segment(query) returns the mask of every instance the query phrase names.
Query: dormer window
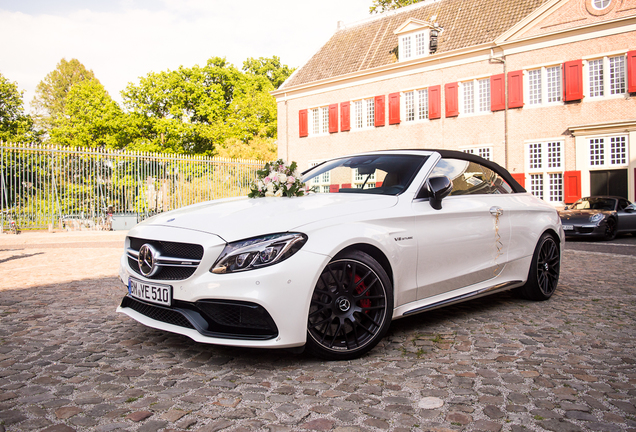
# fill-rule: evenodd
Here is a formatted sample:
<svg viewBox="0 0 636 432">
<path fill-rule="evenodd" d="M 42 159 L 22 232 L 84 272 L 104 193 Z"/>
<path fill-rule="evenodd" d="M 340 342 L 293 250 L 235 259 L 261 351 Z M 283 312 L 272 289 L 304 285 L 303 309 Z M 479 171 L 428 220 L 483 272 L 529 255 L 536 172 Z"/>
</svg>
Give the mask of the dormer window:
<svg viewBox="0 0 636 432">
<path fill-rule="evenodd" d="M 403 61 L 412 59 L 425 57 L 434 52 L 437 46 L 437 38 L 438 31 L 432 24 L 424 21 L 411 18 L 393 32 L 398 36 L 399 44 L 398 53 L 399 57 L 398 61 Z M 431 37 L 435 38 L 434 44 Z"/>
</svg>

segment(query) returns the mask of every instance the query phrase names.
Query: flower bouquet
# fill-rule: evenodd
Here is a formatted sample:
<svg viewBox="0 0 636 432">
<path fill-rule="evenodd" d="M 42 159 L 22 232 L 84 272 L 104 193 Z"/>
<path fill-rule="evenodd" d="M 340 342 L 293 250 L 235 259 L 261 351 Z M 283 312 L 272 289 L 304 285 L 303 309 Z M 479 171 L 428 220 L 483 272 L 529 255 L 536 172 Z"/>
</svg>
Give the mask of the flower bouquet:
<svg viewBox="0 0 636 432">
<path fill-rule="evenodd" d="M 278 197 L 285 196 L 289 197 L 298 196 L 302 196 L 307 192 L 305 184 L 299 180 L 296 161 L 287 166 L 281 158 L 276 161 L 267 163 L 263 169 L 257 171 L 257 179 L 250 184 L 250 191 L 248 195 L 250 198 L 265 197 Z"/>
</svg>

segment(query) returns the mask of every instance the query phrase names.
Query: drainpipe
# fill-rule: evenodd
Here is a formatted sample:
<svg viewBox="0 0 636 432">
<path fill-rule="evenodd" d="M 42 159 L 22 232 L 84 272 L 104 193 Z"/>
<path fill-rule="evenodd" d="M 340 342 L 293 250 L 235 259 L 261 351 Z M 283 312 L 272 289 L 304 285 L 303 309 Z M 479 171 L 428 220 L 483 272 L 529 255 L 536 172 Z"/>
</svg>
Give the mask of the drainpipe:
<svg viewBox="0 0 636 432">
<path fill-rule="evenodd" d="M 491 47 L 490 62 L 498 62 L 503 64 L 504 82 L 504 97 L 505 101 L 504 118 L 504 167 L 509 171 L 508 164 L 508 99 L 508 88 L 507 65 L 505 55 L 503 55 L 500 57 L 494 57 L 494 52 Z"/>
</svg>

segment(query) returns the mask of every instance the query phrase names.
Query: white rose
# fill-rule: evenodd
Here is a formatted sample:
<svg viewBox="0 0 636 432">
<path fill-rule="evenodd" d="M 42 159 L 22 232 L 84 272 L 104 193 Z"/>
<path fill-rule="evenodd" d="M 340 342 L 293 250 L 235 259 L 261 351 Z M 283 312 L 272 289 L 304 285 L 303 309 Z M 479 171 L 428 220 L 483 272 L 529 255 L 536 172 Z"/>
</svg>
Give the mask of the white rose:
<svg viewBox="0 0 636 432">
<path fill-rule="evenodd" d="M 274 185 L 273 183 L 269 183 L 268 185 L 267 183 L 267 191 L 273 193 L 274 191 Z"/>
<path fill-rule="evenodd" d="M 281 183 L 285 183 L 287 179 L 287 176 L 283 173 L 279 173 L 278 176 L 278 181 Z"/>
<path fill-rule="evenodd" d="M 283 189 L 282 188 L 278 190 L 274 195 L 274 196 L 279 197 L 281 197 L 283 193 Z"/>
<path fill-rule="evenodd" d="M 275 196 L 273 192 L 268 191 L 265 193 L 265 197 L 273 197 Z"/>
</svg>

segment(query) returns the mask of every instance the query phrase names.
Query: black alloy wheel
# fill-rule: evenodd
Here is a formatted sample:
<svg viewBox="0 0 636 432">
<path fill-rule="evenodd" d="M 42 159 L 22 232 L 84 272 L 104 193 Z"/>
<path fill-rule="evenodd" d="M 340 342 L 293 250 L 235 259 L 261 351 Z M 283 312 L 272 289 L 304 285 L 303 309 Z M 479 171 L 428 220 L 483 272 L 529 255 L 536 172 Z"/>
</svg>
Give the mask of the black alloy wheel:
<svg viewBox="0 0 636 432">
<path fill-rule="evenodd" d="M 616 237 L 617 233 L 617 224 L 615 219 L 613 218 L 609 218 L 606 222 L 605 232 L 604 239 L 610 241 L 608 240 L 612 240 Z"/>
<path fill-rule="evenodd" d="M 320 276 L 311 299 L 308 320 L 307 350 L 316 356 L 331 360 L 345 360 L 359 357 L 373 348 L 382 338 L 388 329 L 393 311 L 393 296 L 391 283 L 386 273 L 376 260 L 367 254 L 359 251 L 351 251 L 337 257 L 326 266 Z"/>
<path fill-rule="evenodd" d="M 547 233 L 544 233 L 539 240 L 535 249 L 532 260 L 527 281 L 525 285 L 514 290 L 517 294 L 526 299 L 539 301 L 549 299 L 555 291 L 557 287 L 560 273 L 560 245 L 554 237 Z"/>
</svg>

